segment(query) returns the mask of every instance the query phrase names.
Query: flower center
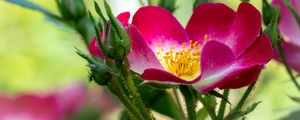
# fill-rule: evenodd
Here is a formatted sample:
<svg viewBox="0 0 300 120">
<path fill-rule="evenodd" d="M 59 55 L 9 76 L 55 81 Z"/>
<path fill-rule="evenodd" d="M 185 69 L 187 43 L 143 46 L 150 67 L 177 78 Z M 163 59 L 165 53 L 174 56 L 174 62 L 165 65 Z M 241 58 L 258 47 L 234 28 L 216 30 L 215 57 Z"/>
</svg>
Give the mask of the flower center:
<svg viewBox="0 0 300 120">
<path fill-rule="evenodd" d="M 159 43 L 158 48 L 156 54 L 163 67 L 171 73 L 183 79 L 187 80 L 191 80 L 195 78 L 200 74 L 201 50 L 202 45 L 206 43 L 207 35 L 205 35 L 203 44 L 200 44 L 198 41 L 194 41 L 190 40 L 189 42 L 189 46 L 187 46 L 184 42 L 181 46 L 181 50 L 179 47 L 179 49 L 174 46 L 173 46 L 168 50 L 162 49 Z"/>
</svg>

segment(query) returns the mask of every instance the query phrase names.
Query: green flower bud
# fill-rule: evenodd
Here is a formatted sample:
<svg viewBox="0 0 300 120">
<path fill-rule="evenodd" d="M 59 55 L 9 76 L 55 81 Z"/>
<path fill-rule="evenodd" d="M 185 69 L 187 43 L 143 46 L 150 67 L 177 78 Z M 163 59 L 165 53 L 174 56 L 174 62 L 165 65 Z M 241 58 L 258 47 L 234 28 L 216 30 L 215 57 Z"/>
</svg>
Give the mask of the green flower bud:
<svg viewBox="0 0 300 120">
<path fill-rule="evenodd" d="M 109 33 L 107 33 L 107 37 L 105 38 L 105 42 L 107 45 L 107 51 L 109 55 L 108 57 L 116 59 L 122 59 L 130 52 L 131 48 L 131 40 L 128 34 L 125 29 L 122 25 L 116 18 L 112 13 L 111 9 L 107 2 L 104 0 L 104 4 L 107 14 L 109 18 L 110 22 L 107 28 L 109 30 L 105 30 Z"/>
<path fill-rule="evenodd" d="M 107 66 L 103 64 L 104 65 L 100 64 L 90 64 L 89 66 L 91 70 L 90 77 L 90 79 L 95 81 L 97 84 L 102 85 L 106 85 L 109 80 L 110 80 L 112 76 L 110 72 L 108 67 Z"/>
<path fill-rule="evenodd" d="M 85 15 L 86 17 L 86 8 L 84 3 L 83 0 L 56 0 L 56 2 L 58 6 L 60 12 L 65 19 L 72 20 L 78 20 L 84 17 Z"/>
<path fill-rule="evenodd" d="M 107 36 L 105 40 L 105 43 L 107 47 L 108 57 L 116 59 L 123 59 L 128 53 L 129 55 L 130 49 L 130 38 L 124 28 L 119 34 L 118 32 L 114 26 L 110 25 L 109 24 Z"/>
</svg>

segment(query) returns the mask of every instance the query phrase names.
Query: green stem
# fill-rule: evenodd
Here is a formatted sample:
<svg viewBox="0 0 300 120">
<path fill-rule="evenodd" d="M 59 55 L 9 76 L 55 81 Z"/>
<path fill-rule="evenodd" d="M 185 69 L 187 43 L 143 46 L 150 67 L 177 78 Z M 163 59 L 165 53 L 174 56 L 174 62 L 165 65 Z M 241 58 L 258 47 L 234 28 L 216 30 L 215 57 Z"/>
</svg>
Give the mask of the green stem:
<svg viewBox="0 0 300 120">
<path fill-rule="evenodd" d="M 224 118 L 224 120 L 229 120 L 229 118 L 228 117 L 232 115 L 230 114 L 233 114 L 238 111 L 242 108 L 248 96 L 249 96 L 255 85 L 255 83 L 254 83 L 250 85 L 247 89 L 243 96 L 240 100 L 236 107 L 231 111 L 230 112 L 227 116 L 227 117 Z"/>
<path fill-rule="evenodd" d="M 123 104 L 128 111 L 130 117 L 134 116 L 135 117 L 130 119 L 132 119 L 139 120 L 141 120 L 139 119 L 144 120 L 144 118 L 142 114 L 141 114 L 139 110 L 134 104 L 128 97 L 128 93 L 126 93 L 126 90 L 124 88 L 116 78 L 115 78 L 111 79 L 111 80 L 108 85 L 107 85 L 110 91 L 116 95 Z"/>
<path fill-rule="evenodd" d="M 186 107 L 188 114 L 188 120 L 196 120 L 196 109 L 195 111 L 196 101 L 195 96 L 188 86 L 184 85 L 180 85 L 179 87 L 181 92 L 185 99 Z"/>
<path fill-rule="evenodd" d="M 218 113 L 217 120 L 223 120 L 224 114 L 226 109 L 226 105 L 227 101 L 224 99 L 222 99 L 219 109 Z M 228 89 L 225 89 L 223 93 L 223 96 L 227 99 L 228 99 L 229 91 Z"/>
<path fill-rule="evenodd" d="M 283 51 L 282 48 L 282 46 L 280 42 L 277 44 L 278 50 L 278 52 L 280 56 L 281 60 L 284 65 L 287 72 L 290 77 L 290 78 L 298 90 L 300 91 L 300 86 L 292 72 L 291 68 L 290 68 L 289 64 L 288 64 Z"/>
<path fill-rule="evenodd" d="M 172 89 L 177 103 L 178 107 L 179 107 L 181 116 L 184 117 L 185 116 L 184 113 L 181 103 L 177 90 L 177 88 L 175 87 Z"/>
<path fill-rule="evenodd" d="M 141 113 L 146 120 L 152 120 L 153 118 L 153 117 L 150 112 L 145 106 L 135 85 L 132 79 L 132 78 L 129 68 L 127 59 L 123 59 L 125 60 L 118 60 L 117 62 L 117 66 L 121 71 L 125 79 L 125 81 L 119 81 L 125 83 L 124 86 L 126 90 L 127 90 L 129 94 L 129 99 L 130 97 L 133 103 L 134 103 Z"/>
<path fill-rule="evenodd" d="M 209 103 L 207 103 L 205 99 L 202 97 L 200 93 L 197 93 L 197 97 L 200 101 L 202 104 L 204 108 L 208 113 L 212 120 L 216 120 L 216 114 L 214 109 L 211 109 L 211 107 L 209 107 Z"/>
</svg>

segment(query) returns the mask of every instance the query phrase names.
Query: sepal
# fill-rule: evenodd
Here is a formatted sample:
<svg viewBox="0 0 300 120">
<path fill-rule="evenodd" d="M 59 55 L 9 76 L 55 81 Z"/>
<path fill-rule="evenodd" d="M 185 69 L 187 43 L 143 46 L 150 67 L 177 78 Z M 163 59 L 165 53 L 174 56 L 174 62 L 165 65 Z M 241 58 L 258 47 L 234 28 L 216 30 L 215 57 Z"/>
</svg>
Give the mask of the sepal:
<svg viewBox="0 0 300 120">
<path fill-rule="evenodd" d="M 268 0 L 264 0 L 262 1 L 263 3 L 262 13 L 263 17 L 263 21 L 265 25 L 269 25 L 269 24 L 271 21 L 273 17 L 272 18 L 273 14 L 274 16 L 275 8 L 272 7 L 267 1 Z"/>
<path fill-rule="evenodd" d="M 280 8 L 276 8 L 272 17 L 272 19 L 270 23 L 269 23 L 267 27 L 263 32 L 264 33 L 268 35 L 271 39 L 272 43 L 272 46 L 276 45 L 279 41 L 280 43 L 280 36 L 278 28 L 278 24 L 280 12 Z"/>
<path fill-rule="evenodd" d="M 105 64 L 103 60 L 97 60 L 97 61 L 80 51 L 78 50 L 77 49 L 77 54 L 83 58 L 88 61 L 89 64 L 87 65 L 90 69 L 90 80 L 95 81 L 97 84 L 102 85 L 106 85 L 108 81 L 112 78 L 112 70 Z"/>
</svg>

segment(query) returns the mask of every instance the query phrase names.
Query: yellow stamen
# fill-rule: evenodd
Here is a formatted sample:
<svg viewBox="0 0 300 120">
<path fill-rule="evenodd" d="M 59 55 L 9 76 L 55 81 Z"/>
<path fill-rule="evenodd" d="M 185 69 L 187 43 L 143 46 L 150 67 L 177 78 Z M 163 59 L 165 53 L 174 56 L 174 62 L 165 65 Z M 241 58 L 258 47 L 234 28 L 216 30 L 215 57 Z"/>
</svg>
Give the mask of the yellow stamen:
<svg viewBox="0 0 300 120">
<path fill-rule="evenodd" d="M 206 34 L 203 38 L 203 41 L 201 45 L 198 41 L 194 41 L 190 40 L 189 42 L 189 46 L 186 46 L 185 42 L 181 45 L 181 49 L 177 50 L 175 46 L 170 47 L 169 51 L 165 51 L 165 49 L 161 48 L 161 44 L 158 44 L 158 48 L 156 52 L 156 54 L 163 67 L 171 73 L 183 79 L 187 80 L 191 80 L 198 76 L 200 73 L 201 52 L 201 49 L 203 45 L 207 42 L 208 37 Z"/>
<path fill-rule="evenodd" d="M 187 50 L 185 44 L 182 44 L 182 50 L 180 51 L 175 51 L 176 47 L 172 47 L 166 52 L 161 48 L 156 52 L 159 59 L 165 69 L 179 77 L 184 78 L 191 77 L 189 76 L 194 76 L 195 74 L 200 72 L 200 57 L 201 53 L 200 49 L 201 45 L 196 41 L 197 42 L 190 41 L 190 46 Z"/>
</svg>

